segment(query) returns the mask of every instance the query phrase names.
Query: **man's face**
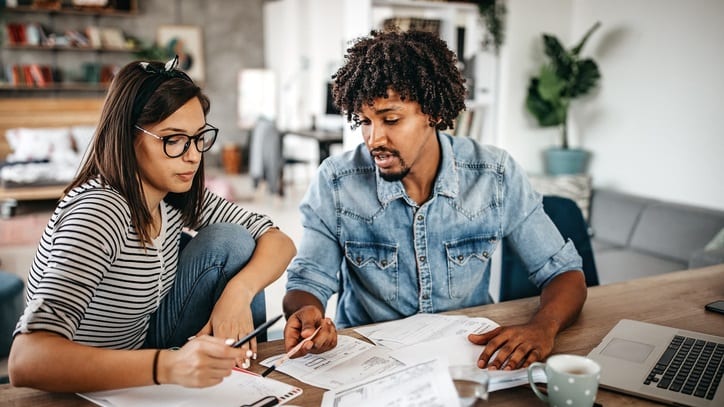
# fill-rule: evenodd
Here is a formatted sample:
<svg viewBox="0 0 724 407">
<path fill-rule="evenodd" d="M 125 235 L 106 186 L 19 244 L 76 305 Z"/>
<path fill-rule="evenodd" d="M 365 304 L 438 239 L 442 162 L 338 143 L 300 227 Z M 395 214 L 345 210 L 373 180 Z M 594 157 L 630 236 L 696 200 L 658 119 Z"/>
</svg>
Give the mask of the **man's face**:
<svg viewBox="0 0 724 407">
<path fill-rule="evenodd" d="M 422 113 L 419 103 L 401 100 L 399 94 L 392 90 L 388 90 L 388 98 L 376 98 L 372 106 L 364 105 L 359 112 L 360 126 L 364 141 L 374 160 L 383 179 L 390 181 L 402 180 L 409 173 L 415 169 L 416 164 L 422 163 L 431 148 L 437 148 L 436 143 L 429 143 L 430 139 L 435 139 L 436 135 L 435 129 L 429 126 L 429 116 Z"/>
</svg>

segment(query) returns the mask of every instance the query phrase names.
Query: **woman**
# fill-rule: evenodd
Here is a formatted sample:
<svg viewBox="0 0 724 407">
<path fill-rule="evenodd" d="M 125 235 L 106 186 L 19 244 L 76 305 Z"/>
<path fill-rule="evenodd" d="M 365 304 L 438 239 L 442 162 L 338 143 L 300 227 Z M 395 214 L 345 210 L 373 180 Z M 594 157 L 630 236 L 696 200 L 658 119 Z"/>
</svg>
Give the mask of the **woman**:
<svg viewBox="0 0 724 407">
<path fill-rule="evenodd" d="M 253 320 L 264 320 L 263 289 L 280 276 L 296 251 L 291 240 L 274 226 L 267 216 L 249 212 L 204 189 L 203 153 L 211 148 L 219 130 L 205 122 L 210 101 L 186 74 L 176 69 L 177 59 L 164 63 L 133 62 L 120 70 L 109 89 L 96 134 L 76 179 L 70 184 L 45 229 L 28 278 L 27 307 L 16 328 L 9 364 L 11 384 L 52 391 L 83 392 L 172 382 L 187 387 L 204 387 L 219 383 L 236 364 L 247 366 L 256 349 L 256 341 L 237 349 L 228 346 L 229 340 L 242 337 L 253 329 Z M 199 232 L 193 239 L 183 238 L 183 226 Z"/>
</svg>

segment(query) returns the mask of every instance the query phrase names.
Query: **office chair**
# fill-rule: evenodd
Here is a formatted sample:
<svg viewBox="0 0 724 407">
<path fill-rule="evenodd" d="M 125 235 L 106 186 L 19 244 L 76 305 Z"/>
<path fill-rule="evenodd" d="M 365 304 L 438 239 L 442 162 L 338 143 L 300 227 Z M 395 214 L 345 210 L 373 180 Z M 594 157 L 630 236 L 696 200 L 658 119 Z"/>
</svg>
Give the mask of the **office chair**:
<svg viewBox="0 0 724 407">
<path fill-rule="evenodd" d="M 555 196 L 543 196 L 543 208 L 559 230 L 565 240 L 571 239 L 583 261 L 583 270 L 587 286 L 598 286 L 599 282 L 587 224 L 579 207 L 571 199 Z M 540 290 L 528 280 L 528 271 L 524 264 L 507 239 L 503 239 L 501 277 L 499 301 L 504 301 L 540 295 Z"/>
</svg>

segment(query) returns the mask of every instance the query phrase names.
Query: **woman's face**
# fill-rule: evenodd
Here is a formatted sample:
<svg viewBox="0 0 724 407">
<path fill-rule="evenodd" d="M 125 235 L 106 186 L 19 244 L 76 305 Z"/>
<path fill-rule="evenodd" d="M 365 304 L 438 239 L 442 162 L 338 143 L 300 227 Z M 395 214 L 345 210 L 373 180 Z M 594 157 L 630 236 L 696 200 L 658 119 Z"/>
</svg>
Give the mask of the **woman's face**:
<svg viewBox="0 0 724 407">
<path fill-rule="evenodd" d="M 164 151 L 164 141 L 159 139 L 140 130 L 137 131 L 134 147 L 141 178 L 147 202 L 155 204 L 164 198 L 169 192 L 182 193 L 190 190 L 193 180 L 201 162 L 202 155 L 192 142 L 187 151 L 178 157 L 170 158 Z M 143 126 L 144 130 L 159 137 L 180 134 L 194 136 L 206 126 L 205 116 L 200 101 L 195 96 L 163 121 L 153 124 Z"/>
</svg>

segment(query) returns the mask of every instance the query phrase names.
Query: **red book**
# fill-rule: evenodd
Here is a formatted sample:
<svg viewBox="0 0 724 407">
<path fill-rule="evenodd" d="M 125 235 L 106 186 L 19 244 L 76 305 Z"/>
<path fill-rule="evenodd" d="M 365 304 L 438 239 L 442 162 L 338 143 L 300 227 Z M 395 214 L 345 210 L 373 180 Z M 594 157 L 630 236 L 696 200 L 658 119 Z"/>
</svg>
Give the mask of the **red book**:
<svg viewBox="0 0 724 407">
<path fill-rule="evenodd" d="M 47 83 L 44 78 L 40 67 L 38 64 L 32 64 L 28 66 L 33 80 L 38 87 L 47 87 Z"/>
<path fill-rule="evenodd" d="M 33 77 L 31 72 L 30 65 L 23 65 L 22 69 L 23 69 L 24 82 L 27 86 L 31 87 L 35 86 L 34 85 Z"/>
</svg>

